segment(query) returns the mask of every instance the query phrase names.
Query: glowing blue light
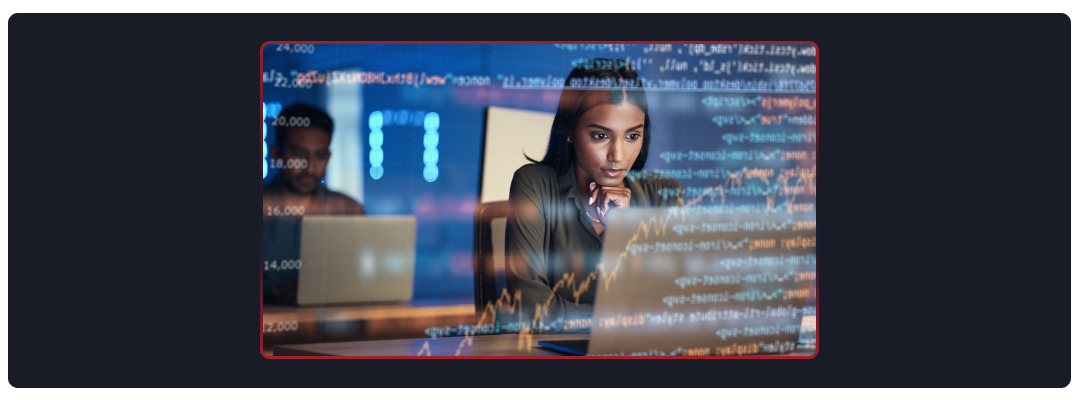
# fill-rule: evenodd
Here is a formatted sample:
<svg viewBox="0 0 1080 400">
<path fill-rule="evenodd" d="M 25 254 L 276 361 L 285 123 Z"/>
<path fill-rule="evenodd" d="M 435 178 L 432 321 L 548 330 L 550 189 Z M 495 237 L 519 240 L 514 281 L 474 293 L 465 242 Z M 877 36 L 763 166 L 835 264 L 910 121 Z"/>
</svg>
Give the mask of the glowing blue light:
<svg viewBox="0 0 1080 400">
<path fill-rule="evenodd" d="M 374 148 L 378 148 L 382 146 L 384 140 L 384 136 L 382 130 L 373 130 L 369 135 L 369 143 L 370 147 Z"/>
<path fill-rule="evenodd" d="M 277 102 L 272 102 L 268 103 L 264 103 L 264 115 L 263 119 L 270 118 L 276 118 L 280 112 L 282 108 L 281 104 Z"/>
<path fill-rule="evenodd" d="M 423 169 L 423 173 L 424 179 L 428 182 L 434 182 L 437 178 L 439 174 L 438 167 L 429 165 Z"/>
<path fill-rule="evenodd" d="M 429 131 L 424 134 L 423 139 L 423 144 L 425 148 L 433 148 L 437 146 L 439 142 L 439 136 L 438 132 L 434 131 Z"/>
<path fill-rule="evenodd" d="M 383 119 L 384 117 L 382 112 L 378 111 L 375 111 L 370 114 L 368 124 L 369 122 L 369 128 L 374 131 L 376 130 L 380 130 L 384 123 Z"/>
<path fill-rule="evenodd" d="M 369 155 L 369 160 L 371 167 L 369 171 L 370 175 L 373 179 L 379 179 L 383 176 L 384 172 L 382 165 L 384 158 L 384 153 L 381 147 L 384 141 L 384 135 L 381 129 L 385 123 L 392 124 L 393 112 L 389 110 L 383 111 L 375 111 L 370 114 L 368 123 L 371 130 L 369 134 L 369 144 L 371 148 Z M 384 122 L 384 118 L 389 119 Z"/>
<path fill-rule="evenodd" d="M 424 115 L 423 124 L 425 131 L 423 138 L 423 142 L 425 149 L 423 155 L 423 161 L 425 165 L 423 172 L 424 179 L 428 182 L 433 182 L 437 179 L 439 172 L 436 164 L 439 158 L 439 154 L 437 147 L 439 140 L 439 134 L 437 131 L 440 125 L 440 117 L 436 112 L 431 112 Z"/>
<path fill-rule="evenodd" d="M 426 166 L 432 166 L 437 163 L 439 156 L 438 149 L 429 148 L 424 150 L 423 155 L 423 161 Z"/>
<path fill-rule="evenodd" d="M 368 124 L 370 129 L 368 141 L 370 146 L 369 157 L 370 166 L 369 174 L 374 179 L 380 179 L 384 174 L 384 169 L 382 165 L 385 160 L 385 153 L 381 147 L 385 141 L 385 134 L 380 128 L 393 125 L 400 126 L 424 126 L 423 144 L 425 149 L 423 155 L 424 168 L 423 173 L 424 179 L 429 182 L 433 182 L 437 179 L 439 172 L 437 164 L 440 156 L 437 147 L 440 140 L 438 130 L 440 126 L 440 118 L 437 113 L 418 110 L 398 109 L 385 109 L 380 111 L 374 111 L 369 114 Z"/>
<path fill-rule="evenodd" d="M 267 103 L 261 102 L 262 108 L 263 120 L 262 124 L 263 166 L 263 179 L 265 179 L 268 174 L 268 163 L 266 158 L 268 151 L 266 140 L 267 132 L 267 127 L 265 121 L 267 114 Z"/>
<path fill-rule="evenodd" d="M 425 116 L 424 121 L 424 125 L 425 131 L 434 131 L 438 129 L 440 125 L 440 118 L 438 114 L 434 112 L 430 112 Z"/>
</svg>

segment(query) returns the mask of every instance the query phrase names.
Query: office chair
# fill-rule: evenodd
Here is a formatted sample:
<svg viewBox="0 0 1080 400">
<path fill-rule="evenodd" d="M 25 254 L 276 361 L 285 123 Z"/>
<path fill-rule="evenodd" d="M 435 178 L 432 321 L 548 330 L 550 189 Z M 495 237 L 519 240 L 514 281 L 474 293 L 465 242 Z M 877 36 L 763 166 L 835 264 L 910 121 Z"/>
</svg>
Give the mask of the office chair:
<svg viewBox="0 0 1080 400">
<path fill-rule="evenodd" d="M 475 303 L 477 318 L 481 317 L 488 303 L 495 304 L 498 297 L 506 286 L 505 255 L 505 232 L 508 208 L 508 202 L 505 201 L 482 203 L 476 210 L 474 231 L 475 235 L 474 248 L 475 292 Z M 509 312 L 509 305 L 503 305 L 499 312 Z"/>
</svg>

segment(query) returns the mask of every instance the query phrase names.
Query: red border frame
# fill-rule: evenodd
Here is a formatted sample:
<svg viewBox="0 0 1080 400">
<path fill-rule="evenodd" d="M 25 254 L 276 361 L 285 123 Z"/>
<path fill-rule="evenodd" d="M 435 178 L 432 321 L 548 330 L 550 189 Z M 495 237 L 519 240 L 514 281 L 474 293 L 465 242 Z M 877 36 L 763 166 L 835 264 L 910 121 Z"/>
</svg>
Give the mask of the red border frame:
<svg viewBox="0 0 1080 400">
<path fill-rule="evenodd" d="M 559 357 L 545 356 L 267 356 L 263 351 L 263 329 L 262 274 L 260 274 L 259 304 L 260 308 L 260 329 L 259 354 L 266 359 L 670 359 L 814 359 L 819 353 L 819 312 L 818 307 L 820 294 L 818 288 L 817 279 L 815 279 L 815 353 L 809 356 L 682 356 L 678 357 L 662 356 L 639 356 L 635 357 L 613 356 L 563 356 Z M 275 44 L 556 44 L 567 43 L 567 41 L 267 41 L 260 48 L 260 91 L 260 101 L 263 101 L 263 85 L 261 81 L 265 46 Z M 820 88 L 820 47 L 812 41 L 576 41 L 575 44 L 809 44 L 815 46 L 815 99 L 819 105 Z M 820 105 L 815 107 L 815 143 L 816 151 L 820 153 L 819 145 L 820 129 L 819 115 Z M 815 158 L 815 167 L 818 163 Z"/>
</svg>

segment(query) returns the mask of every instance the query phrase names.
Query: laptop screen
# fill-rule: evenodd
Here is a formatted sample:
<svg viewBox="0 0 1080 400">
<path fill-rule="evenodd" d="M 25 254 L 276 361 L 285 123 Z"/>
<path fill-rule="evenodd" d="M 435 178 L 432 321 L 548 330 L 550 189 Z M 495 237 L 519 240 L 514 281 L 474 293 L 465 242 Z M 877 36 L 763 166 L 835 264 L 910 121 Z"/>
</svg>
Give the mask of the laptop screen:
<svg viewBox="0 0 1080 400">
<path fill-rule="evenodd" d="M 813 312 L 816 271 L 816 216 L 812 210 L 773 210 L 702 206 L 690 208 L 615 210 L 610 214 L 599 275 L 588 355 L 678 355 L 723 356 L 755 354 L 782 354 L 796 349 L 804 317 Z"/>
</svg>

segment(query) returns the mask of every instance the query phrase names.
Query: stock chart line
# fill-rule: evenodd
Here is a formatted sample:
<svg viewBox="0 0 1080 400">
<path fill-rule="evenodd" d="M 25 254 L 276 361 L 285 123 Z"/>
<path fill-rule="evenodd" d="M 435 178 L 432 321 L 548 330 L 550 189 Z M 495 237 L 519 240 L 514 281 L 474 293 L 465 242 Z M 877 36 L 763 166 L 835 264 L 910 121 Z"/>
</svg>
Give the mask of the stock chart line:
<svg viewBox="0 0 1080 400">
<path fill-rule="evenodd" d="M 680 215 L 680 221 L 685 222 L 687 210 L 692 209 L 706 197 L 710 197 L 710 202 L 714 202 L 718 192 L 722 206 L 726 200 L 725 189 L 742 186 L 744 179 L 759 179 L 769 186 L 770 182 L 768 175 L 762 169 L 745 169 L 728 174 L 721 185 L 707 189 L 694 199 L 668 209 L 668 213 L 661 219 L 655 216 L 639 222 L 637 228 L 625 245 L 614 266 L 609 273 L 602 263 L 598 263 L 595 271 L 591 272 L 578 284 L 573 273 L 563 274 L 562 278 L 552 286 L 551 294 L 543 304 L 535 302 L 535 312 L 528 328 L 523 325 L 524 321 L 522 294 L 518 289 L 512 296 L 505 287 L 499 298 L 493 303 L 489 302 L 485 306 L 480 318 L 472 330 L 466 330 L 454 356 L 459 356 L 466 345 L 471 346 L 478 327 L 484 325 L 490 316 L 490 323 L 497 324 L 497 316 L 500 306 L 507 305 L 509 316 L 518 315 L 518 350 L 533 351 L 533 329 L 543 329 L 545 319 L 552 304 L 556 299 L 556 290 L 565 287 L 572 291 L 575 304 L 579 304 L 580 297 L 595 280 L 598 284 L 602 282 L 605 291 L 609 290 L 610 283 L 617 279 L 618 272 L 624 260 L 628 259 L 629 247 L 640 239 L 648 239 L 651 231 L 654 237 L 665 237 L 667 233 L 667 226 L 672 217 Z M 788 179 L 797 176 L 794 188 L 806 184 L 811 193 L 816 193 L 816 166 L 791 173 L 783 173 L 777 180 L 777 188 L 783 187 L 788 213 L 793 214 L 792 203 L 797 195 L 788 190 Z M 775 199 L 778 189 L 766 195 L 767 206 L 766 215 L 775 203 Z M 424 354 L 431 355 L 429 344 L 426 340 L 417 357 Z"/>
<path fill-rule="evenodd" d="M 802 169 L 790 174 L 786 173 L 777 178 L 776 186 L 769 190 L 764 191 L 763 194 L 766 198 L 766 215 L 775 204 L 776 195 L 781 192 L 787 205 L 788 214 L 793 214 L 793 203 L 799 192 L 790 188 L 797 188 L 805 184 L 809 192 L 816 194 L 816 184 L 814 180 L 816 176 L 816 165 L 808 169 Z M 726 204 L 727 193 L 728 189 L 742 187 L 744 179 L 760 179 L 768 188 L 772 185 L 769 179 L 770 171 L 758 169 L 745 169 L 731 172 L 725 179 L 722 184 L 714 187 L 706 188 L 698 197 L 685 203 L 683 215 L 685 220 L 685 210 L 693 208 L 707 196 L 710 200 L 714 203 L 717 196 L 721 197 L 720 205 Z M 788 181 L 792 176 L 797 176 L 795 184 L 789 186 Z"/>
</svg>

